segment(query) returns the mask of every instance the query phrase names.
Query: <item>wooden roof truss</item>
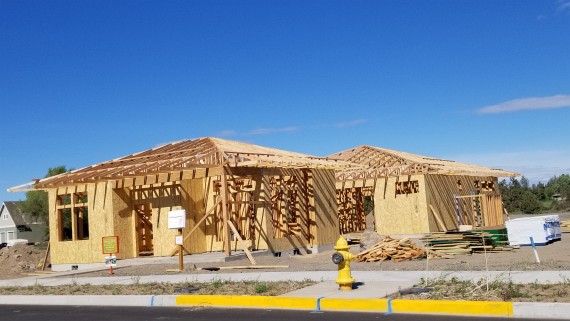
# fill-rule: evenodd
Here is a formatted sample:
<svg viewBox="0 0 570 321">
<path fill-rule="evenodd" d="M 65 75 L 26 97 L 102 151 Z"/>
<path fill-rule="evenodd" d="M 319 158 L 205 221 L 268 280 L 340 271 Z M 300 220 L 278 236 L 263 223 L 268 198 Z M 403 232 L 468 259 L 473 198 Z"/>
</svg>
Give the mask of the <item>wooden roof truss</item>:
<svg viewBox="0 0 570 321">
<path fill-rule="evenodd" d="M 364 166 L 364 169 L 347 168 L 336 171 L 336 180 L 341 181 L 354 180 L 372 178 L 381 178 L 395 176 L 423 174 L 471 175 L 474 176 L 489 176 L 496 177 L 515 176 L 519 174 L 501 170 L 461 163 L 453 161 L 434 158 L 402 152 L 364 145 L 355 148 L 331 155 L 327 158 L 331 159 L 354 163 Z"/>
<path fill-rule="evenodd" d="M 175 181 L 185 178 L 195 178 L 222 174 L 221 168 L 225 166 L 230 167 L 299 168 L 306 168 L 347 169 L 356 165 L 338 160 L 334 160 L 254 145 L 215 138 L 206 137 L 197 139 L 171 143 L 141 152 L 51 177 L 38 180 L 9 189 L 9 191 L 23 191 L 33 189 L 43 189 L 61 186 L 107 181 L 114 182 L 115 186 L 145 185 L 149 182 L 162 182 Z"/>
</svg>

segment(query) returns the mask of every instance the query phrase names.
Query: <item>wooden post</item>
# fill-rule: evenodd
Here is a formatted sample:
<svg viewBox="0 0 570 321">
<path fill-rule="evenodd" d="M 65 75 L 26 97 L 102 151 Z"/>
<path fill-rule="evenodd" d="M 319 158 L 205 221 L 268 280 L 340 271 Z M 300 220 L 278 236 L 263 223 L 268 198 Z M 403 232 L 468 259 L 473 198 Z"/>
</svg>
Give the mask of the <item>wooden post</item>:
<svg viewBox="0 0 570 321">
<path fill-rule="evenodd" d="M 179 254 L 179 271 L 183 271 L 183 257 L 184 251 L 183 244 L 179 244 L 178 252 Z M 182 238 L 182 228 L 178 229 L 178 235 Z"/>
<path fill-rule="evenodd" d="M 43 262 L 42 267 L 42 271 L 44 271 L 46 266 L 48 257 L 50 250 L 50 242 L 48 241 L 47 249 L 46 252 Z"/>
<path fill-rule="evenodd" d="M 221 194 L 222 198 L 222 208 L 223 218 L 224 248 L 226 256 L 231 256 L 231 251 L 230 232 L 228 224 L 229 217 L 228 208 L 227 182 L 226 173 L 225 167 L 224 166 L 221 177 L 222 184 L 221 188 L 222 188 Z"/>
</svg>

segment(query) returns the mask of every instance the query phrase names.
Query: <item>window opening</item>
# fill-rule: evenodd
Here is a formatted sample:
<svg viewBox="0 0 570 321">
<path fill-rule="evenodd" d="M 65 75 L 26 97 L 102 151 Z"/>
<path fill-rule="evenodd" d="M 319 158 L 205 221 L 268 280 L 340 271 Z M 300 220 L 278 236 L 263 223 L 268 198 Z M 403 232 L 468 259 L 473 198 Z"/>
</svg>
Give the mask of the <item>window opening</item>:
<svg viewBox="0 0 570 321">
<path fill-rule="evenodd" d="M 88 203 L 88 197 L 86 192 L 77 192 L 79 193 L 57 195 L 56 202 L 59 241 L 66 241 L 85 240 L 89 239 L 89 226 Z"/>
<path fill-rule="evenodd" d="M 396 191 L 396 195 L 418 193 L 419 191 L 419 183 L 416 179 L 415 181 L 411 181 L 397 182 L 395 184 Z"/>
</svg>

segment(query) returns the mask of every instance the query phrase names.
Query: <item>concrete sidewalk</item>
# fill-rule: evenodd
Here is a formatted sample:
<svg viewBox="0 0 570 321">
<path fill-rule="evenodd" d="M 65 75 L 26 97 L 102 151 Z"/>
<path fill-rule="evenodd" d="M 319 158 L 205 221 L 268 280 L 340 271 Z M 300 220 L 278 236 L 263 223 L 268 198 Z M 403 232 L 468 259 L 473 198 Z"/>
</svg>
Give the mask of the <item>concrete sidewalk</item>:
<svg viewBox="0 0 570 321">
<path fill-rule="evenodd" d="M 309 280 L 320 281 L 317 284 L 276 297 L 236 296 L 203 296 L 199 295 L 133 296 L 0 296 L 0 304 L 45 304 L 162 306 L 193 305 L 230 307 L 310 309 L 364 311 L 391 313 L 406 313 L 467 314 L 524 317 L 529 318 L 570 319 L 570 304 L 554 303 L 471 302 L 467 301 L 387 300 L 386 296 L 419 283 L 422 279 L 453 278 L 476 281 L 487 278 L 491 281 L 498 279 L 512 281 L 516 283 L 557 283 L 570 281 L 570 271 L 509 271 L 474 271 L 470 272 L 426 271 L 353 271 L 352 275 L 356 280 L 355 289 L 351 291 L 340 291 L 335 283 L 337 271 L 263 272 L 248 270 L 242 273 L 173 274 L 169 275 L 84 277 L 80 274 L 74 275 L 69 272 L 0 281 L 0 286 L 26 286 L 37 285 L 50 286 L 76 284 L 102 285 L 107 284 L 126 284 L 160 282 L 210 282 L 214 280 L 251 280 L 266 281 Z"/>
<path fill-rule="evenodd" d="M 228 273 L 223 272 L 192 274 L 178 274 L 135 276 L 124 276 L 84 277 L 80 274 L 75 274 L 70 271 L 16 279 L 0 280 L 0 286 L 21 286 L 38 285 L 51 286 L 73 284 L 90 284 L 94 285 L 146 283 L 157 282 L 209 282 L 216 279 L 237 281 L 244 280 L 275 281 L 283 281 L 292 280 L 335 281 L 338 275 L 337 271 L 299 271 L 295 272 L 281 271 L 262 272 L 253 270 L 245 270 L 241 272 Z M 353 271 L 352 276 L 359 282 L 366 284 L 370 282 L 378 285 L 377 292 L 383 295 L 394 293 L 399 288 L 405 288 L 420 282 L 422 278 L 433 279 L 444 278 L 449 279 L 455 277 L 462 280 L 478 280 L 487 278 L 491 280 L 510 280 L 515 283 L 550 283 L 565 282 L 570 280 L 570 271 L 479 271 L 394 271 Z M 369 287 L 363 286 L 348 293 L 364 292 Z"/>
</svg>

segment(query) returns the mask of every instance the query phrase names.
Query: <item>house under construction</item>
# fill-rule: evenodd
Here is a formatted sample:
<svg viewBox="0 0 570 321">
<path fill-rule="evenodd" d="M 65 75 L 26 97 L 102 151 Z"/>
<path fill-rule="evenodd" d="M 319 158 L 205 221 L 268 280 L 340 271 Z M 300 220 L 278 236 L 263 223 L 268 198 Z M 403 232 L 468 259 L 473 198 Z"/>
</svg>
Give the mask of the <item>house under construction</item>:
<svg viewBox="0 0 570 321">
<path fill-rule="evenodd" d="M 276 253 L 287 250 L 316 250 L 321 246 L 333 244 L 340 234 L 335 197 L 335 170 L 351 171 L 351 165 L 345 162 L 216 138 L 200 138 L 170 144 L 15 187 L 10 191 L 19 191 L 28 189 L 47 190 L 49 197 L 51 264 L 70 264 L 102 262 L 102 236 L 118 236 L 120 248 L 117 258 L 133 258 L 145 255 L 164 256 L 173 255 L 176 251 L 175 237 L 179 231 L 168 228 L 168 213 L 177 210 L 186 210 L 186 227 L 182 232 L 184 249 L 190 253 L 200 253 L 214 251 L 251 250 L 268 250 Z"/>
<path fill-rule="evenodd" d="M 336 192 L 339 205 L 339 217 L 341 233 L 348 233 L 366 229 L 364 202 L 366 196 L 373 200 L 375 229 L 381 235 L 428 233 L 440 231 L 457 230 L 461 228 L 490 228 L 504 225 L 503 206 L 498 184 L 498 177 L 515 176 L 519 174 L 501 170 L 472 165 L 369 146 L 361 146 L 330 155 L 329 159 L 359 164 L 366 169 L 346 169 L 336 171 L 337 188 Z"/>
</svg>

